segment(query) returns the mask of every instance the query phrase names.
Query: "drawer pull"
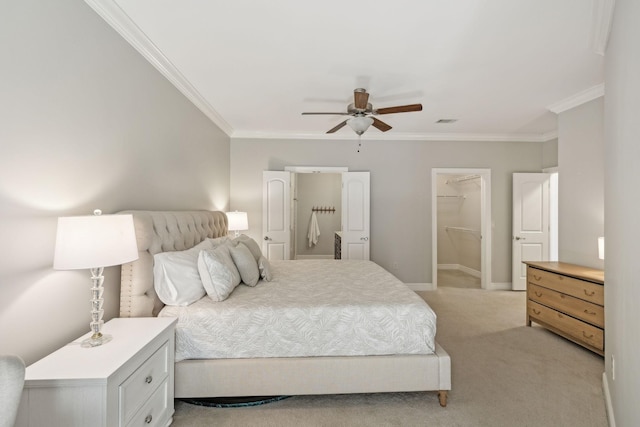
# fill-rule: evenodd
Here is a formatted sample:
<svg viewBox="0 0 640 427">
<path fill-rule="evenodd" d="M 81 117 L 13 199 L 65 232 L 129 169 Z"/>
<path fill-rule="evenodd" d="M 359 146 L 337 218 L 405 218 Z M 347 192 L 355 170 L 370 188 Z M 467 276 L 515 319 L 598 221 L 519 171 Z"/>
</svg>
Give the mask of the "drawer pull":
<svg viewBox="0 0 640 427">
<path fill-rule="evenodd" d="M 153 418 L 151 414 L 150 414 L 146 416 L 144 421 L 145 421 L 146 424 L 150 424 L 151 423 Z"/>
<path fill-rule="evenodd" d="M 589 335 L 588 335 L 583 331 L 582 330 L 583 337 L 589 339 L 593 339 L 594 337 L 594 335 L 593 334 Z"/>
<path fill-rule="evenodd" d="M 541 297 L 542 296 L 542 292 L 536 291 L 534 291 L 534 293 L 537 297 Z"/>
<path fill-rule="evenodd" d="M 585 295 L 590 297 L 595 295 L 595 291 L 588 292 L 585 288 L 583 291 L 584 291 Z"/>
<path fill-rule="evenodd" d="M 537 281 L 540 281 L 542 278 L 542 276 L 537 276 L 534 274 L 532 274 L 533 278 Z"/>
<path fill-rule="evenodd" d="M 152 376 L 150 375 L 145 378 L 145 382 L 148 384 L 151 384 L 153 380 Z"/>
<path fill-rule="evenodd" d="M 531 310 L 535 313 L 534 314 L 538 315 L 542 312 L 540 310 L 536 310 L 535 308 Z"/>
<path fill-rule="evenodd" d="M 596 315 L 596 313 L 588 310 L 586 308 L 584 311 L 585 315 L 586 314 L 594 316 Z"/>
</svg>

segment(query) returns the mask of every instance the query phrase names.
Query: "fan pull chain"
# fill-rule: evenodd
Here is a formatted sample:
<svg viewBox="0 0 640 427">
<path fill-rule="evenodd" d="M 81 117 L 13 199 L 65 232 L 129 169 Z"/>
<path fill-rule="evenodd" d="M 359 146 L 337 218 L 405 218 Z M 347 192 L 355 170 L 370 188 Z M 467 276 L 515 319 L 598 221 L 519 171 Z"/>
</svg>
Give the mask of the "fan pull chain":
<svg viewBox="0 0 640 427">
<path fill-rule="evenodd" d="M 357 151 L 359 154 L 360 150 L 361 146 L 362 146 L 361 141 L 361 135 L 358 135 L 358 147 Z"/>
</svg>

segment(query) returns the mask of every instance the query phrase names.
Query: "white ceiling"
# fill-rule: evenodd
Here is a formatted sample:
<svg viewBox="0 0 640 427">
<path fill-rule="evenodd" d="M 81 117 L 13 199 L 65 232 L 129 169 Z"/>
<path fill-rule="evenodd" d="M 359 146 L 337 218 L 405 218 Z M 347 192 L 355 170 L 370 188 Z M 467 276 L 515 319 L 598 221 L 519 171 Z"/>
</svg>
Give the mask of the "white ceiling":
<svg viewBox="0 0 640 427">
<path fill-rule="evenodd" d="M 545 140 L 555 137 L 557 128 L 556 115 L 550 110 L 592 99 L 603 93 L 603 56 L 596 52 L 598 43 L 606 43 L 608 23 L 602 16 L 603 0 L 371 0 L 367 1 L 337 0 L 308 1 L 292 0 L 249 1 L 178 0 L 85 0 L 222 128 L 232 137 L 326 138 L 325 132 L 345 119 L 341 116 L 301 116 L 302 111 L 345 111 L 356 87 L 367 88 L 373 108 L 422 103 L 424 111 L 378 116 L 394 128 L 384 134 L 372 127 L 363 137 L 393 139 L 458 139 Z M 330 137 L 340 138 L 356 137 L 348 125 Z M 435 124 L 438 119 L 458 119 L 454 124 Z"/>
</svg>

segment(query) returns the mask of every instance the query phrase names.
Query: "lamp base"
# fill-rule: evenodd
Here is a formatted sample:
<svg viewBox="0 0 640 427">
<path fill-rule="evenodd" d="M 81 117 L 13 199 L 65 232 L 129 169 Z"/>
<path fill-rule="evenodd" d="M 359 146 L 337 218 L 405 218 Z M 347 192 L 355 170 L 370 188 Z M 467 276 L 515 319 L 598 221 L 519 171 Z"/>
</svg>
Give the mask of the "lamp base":
<svg viewBox="0 0 640 427">
<path fill-rule="evenodd" d="M 87 348 L 96 347 L 107 343 L 112 340 L 112 335 L 97 333 L 99 334 L 95 334 L 81 342 L 81 347 Z"/>
</svg>

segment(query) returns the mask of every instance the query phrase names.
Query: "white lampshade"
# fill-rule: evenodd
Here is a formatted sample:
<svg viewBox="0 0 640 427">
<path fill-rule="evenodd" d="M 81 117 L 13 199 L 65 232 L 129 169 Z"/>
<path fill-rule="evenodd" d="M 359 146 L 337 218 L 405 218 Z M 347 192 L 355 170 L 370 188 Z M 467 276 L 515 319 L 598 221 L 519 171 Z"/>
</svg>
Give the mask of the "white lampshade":
<svg viewBox="0 0 640 427">
<path fill-rule="evenodd" d="M 598 255 L 599 259 L 605 259 L 605 238 L 603 237 L 598 237 Z"/>
<path fill-rule="evenodd" d="M 60 217 L 58 221 L 53 268 L 59 270 L 88 269 L 123 264 L 138 259 L 138 251 L 132 215 L 94 215 L 90 216 Z"/>
<path fill-rule="evenodd" d="M 348 125 L 354 130 L 356 134 L 361 135 L 366 131 L 373 122 L 373 118 L 366 116 L 355 116 L 347 121 Z"/>
<path fill-rule="evenodd" d="M 232 212 L 228 212 L 226 213 L 228 220 L 228 230 L 233 231 L 243 231 L 249 229 L 248 224 L 248 217 L 246 212 L 241 212 L 236 211 Z"/>
</svg>

